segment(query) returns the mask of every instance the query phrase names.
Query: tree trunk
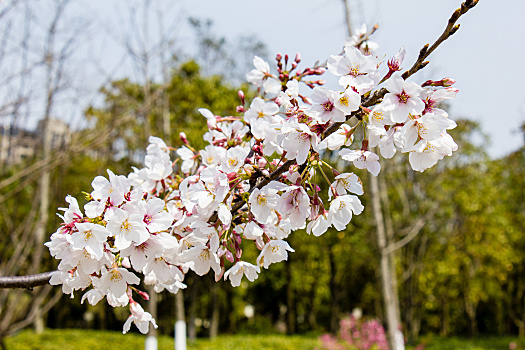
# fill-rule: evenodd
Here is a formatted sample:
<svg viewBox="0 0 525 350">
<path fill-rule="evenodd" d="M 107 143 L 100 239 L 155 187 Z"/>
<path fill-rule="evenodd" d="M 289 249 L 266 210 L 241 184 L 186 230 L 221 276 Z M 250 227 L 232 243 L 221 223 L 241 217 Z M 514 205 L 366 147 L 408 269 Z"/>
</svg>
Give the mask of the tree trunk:
<svg viewBox="0 0 525 350">
<path fill-rule="evenodd" d="M 402 342 L 395 340 L 400 338 L 400 324 L 397 306 L 399 304 L 395 299 L 397 294 L 394 289 L 394 285 L 393 281 L 396 277 L 392 272 L 391 261 L 389 255 L 385 252 L 388 245 L 383 214 L 381 205 L 381 201 L 377 177 L 370 175 L 370 182 L 373 211 L 376 227 L 377 239 L 380 256 L 380 274 L 383 298 L 386 316 L 387 330 L 390 348 L 394 350 L 399 350 L 404 349 Z"/>
<path fill-rule="evenodd" d="M 176 310 L 177 320 L 175 326 L 175 350 L 186 350 L 186 329 L 185 312 L 183 291 L 180 288 L 176 294 Z"/>
<path fill-rule="evenodd" d="M 157 320 L 157 311 L 158 295 L 154 290 L 154 286 L 148 286 L 149 298 L 148 306 L 149 312 L 154 319 Z M 149 328 L 149 332 L 145 344 L 145 350 L 157 350 L 158 346 L 157 335 L 157 329 L 150 324 Z"/>
<path fill-rule="evenodd" d="M 296 330 L 296 325 L 295 304 L 295 297 L 294 293 L 293 284 L 291 283 L 292 279 L 292 270 L 291 261 L 290 255 L 286 264 L 286 273 L 288 282 L 287 285 L 287 334 L 295 334 Z"/>
<path fill-rule="evenodd" d="M 49 169 L 45 168 L 44 169 L 39 182 L 39 194 L 38 199 L 40 203 L 39 209 L 38 220 L 35 230 L 35 251 L 32 263 L 32 272 L 37 273 L 40 267 L 44 250 L 44 243 L 49 216 L 50 181 L 51 181 Z M 51 153 L 51 127 L 49 121 L 49 111 L 47 111 L 44 121 L 44 125 L 42 139 L 42 149 L 43 147 L 42 159 L 49 157 Z M 34 329 L 37 334 L 41 334 L 44 330 L 44 322 L 43 315 L 40 308 L 39 308 L 36 313 L 34 324 Z"/>
<path fill-rule="evenodd" d="M 445 337 L 449 335 L 450 329 L 450 303 L 447 297 L 443 300 L 442 307 L 442 322 L 440 334 Z"/>
<path fill-rule="evenodd" d="M 339 322 L 339 296 L 336 279 L 336 267 L 334 255 L 332 250 L 332 246 L 330 244 L 329 251 L 330 277 L 329 284 L 331 296 L 331 304 L 330 327 L 330 332 L 335 334 L 339 328 L 338 320 Z"/>
<path fill-rule="evenodd" d="M 470 336 L 473 337 L 477 335 L 477 309 L 476 311 L 477 306 L 472 302 L 470 300 L 469 301 L 467 296 L 465 296 L 465 309 L 470 321 Z"/>
<path fill-rule="evenodd" d="M 209 337 L 213 339 L 217 337 L 218 336 L 219 324 L 219 307 L 217 295 L 218 293 L 218 283 L 212 281 L 211 292 L 211 320 L 210 324 Z"/>
</svg>

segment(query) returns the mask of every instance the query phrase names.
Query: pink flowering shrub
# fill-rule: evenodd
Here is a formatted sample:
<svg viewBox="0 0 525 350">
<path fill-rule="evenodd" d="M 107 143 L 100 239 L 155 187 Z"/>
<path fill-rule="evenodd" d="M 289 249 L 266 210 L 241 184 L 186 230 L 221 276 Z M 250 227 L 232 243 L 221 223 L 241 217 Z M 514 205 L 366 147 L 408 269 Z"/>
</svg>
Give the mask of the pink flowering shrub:
<svg viewBox="0 0 525 350">
<path fill-rule="evenodd" d="M 337 336 L 325 334 L 320 337 L 320 341 L 322 342 L 322 349 L 331 350 L 343 350 L 347 349 L 366 350 L 389 350 L 386 333 L 378 319 L 372 319 L 365 321 L 361 319 L 356 319 L 352 314 L 348 317 L 343 318 L 340 322 L 340 330 Z"/>
</svg>

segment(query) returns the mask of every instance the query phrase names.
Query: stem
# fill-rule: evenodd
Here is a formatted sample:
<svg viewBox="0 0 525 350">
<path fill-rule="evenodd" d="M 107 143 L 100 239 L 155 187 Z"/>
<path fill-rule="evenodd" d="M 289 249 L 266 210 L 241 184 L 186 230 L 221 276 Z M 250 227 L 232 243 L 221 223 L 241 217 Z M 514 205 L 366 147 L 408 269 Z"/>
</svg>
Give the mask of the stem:
<svg viewBox="0 0 525 350">
<path fill-rule="evenodd" d="M 0 288 L 23 288 L 27 289 L 32 290 L 33 287 L 49 284 L 49 280 L 57 271 L 48 272 L 32 275 L 20 276 L 0 277 Z"/>
</svg>

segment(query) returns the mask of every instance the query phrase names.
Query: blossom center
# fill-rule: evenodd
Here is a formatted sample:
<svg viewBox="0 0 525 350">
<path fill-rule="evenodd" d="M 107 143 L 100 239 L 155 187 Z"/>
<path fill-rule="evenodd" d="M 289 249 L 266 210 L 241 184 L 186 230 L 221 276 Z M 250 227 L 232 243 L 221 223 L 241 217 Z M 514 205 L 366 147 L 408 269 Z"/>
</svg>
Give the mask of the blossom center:
<svg viewBox="0 0 525 350">
<path fill-rule="evenodd" d="M 347 107 L 349 105 L 349 101 L 347 97 L 345 96 L 341 97 L 339 100 L 340 104 Z"/>
<path fill-rule="evenodd" d="M 228 160 L 228 164 L 231 166 L 236 166 L 238 164 L 238 160 L 234 158 L 229 158 Z"/>
<path fill-rule="evenodd" d="M 376 120 L 377 121 L 383 121 L 384 119 L 384 117 L 383 112 L 378 111 L 374 111 L 372 114 L 372 118 Z"/>
<path fill-rule="evenodd" d="M 402 103 L 406 104 L 409 98 L 409 95 L 404 91 L 402 91 L 402 93 L 398 95 L 397 96 L 400 103 Z"/>
<path fill-rule="evenodd" d="M 332 111 L 334 107 L 333 103 L 329 101 L 327 101 L 321 104 L 321 105 L 325 111 Z"/>
<path fill-rule="evenodd" d="M 132 229 L 132 225 L 127 221 L 129 220 L 125 220 L 122 224 L 121 227 L 121 231 L 126 231 L 128 234 Z"/>
<path fill-rule="evenodd" d="M 115 270 L 112 270 L 110 278 L 110 281 L 118 282 L 118 281 L 122 280 L 122 274 L 118 271 L 114 269 Z"/>
<path fill-rule="evenodd" d="M 267 202 L 267 200 L 264 196 L 260 195 L 258 195 L 257 198 L 257 202 L 259 205 L 266 206 Z"/>
<path fill-rule="evenodd" d="M 204 249 L 204 251 L 203 249 L 199 256 L 199 260 L 203 262 L 205 262 L 209 260 L 209 251 L 208 249 Z"/>
<path fill-rule="evenodd" d="M 350 70 L 349 74 L 355 77 L 359 75 L 359 64 L 356 63 L 352 63 L 350 67 L 349 66 Z"/>
</svg>

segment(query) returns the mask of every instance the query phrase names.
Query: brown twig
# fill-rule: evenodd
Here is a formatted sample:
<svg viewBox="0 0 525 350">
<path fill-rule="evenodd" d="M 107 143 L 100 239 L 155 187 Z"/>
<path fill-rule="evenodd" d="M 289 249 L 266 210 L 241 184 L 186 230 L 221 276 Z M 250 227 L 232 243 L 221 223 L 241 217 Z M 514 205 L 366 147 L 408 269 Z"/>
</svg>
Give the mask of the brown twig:
<svg viewBox="0 0 525 350">
<path fill-rule="evenodd" d="M 438 39 L 434 43 L 430 48 L 428 43 L 421 48 L 418 58 L 414 64 L 410 69 L 406 71 L 402 74 L 402 78 L 406 80 L 409 77 L 427 65 L 429 61 L 424 61 L 437 47 L 451 36 L 456 33 L 460 26 L 459 24 L 455 25 L 455 24 L 460 17 L 477 4 L 479 0 L 467 0 L 462 3 L 460 8 L 459 8 L 452 14 L 444 31 Z"/>
<path fill-rule="evenodd" d="M 50 284 L 48 283 L 53 274 L 58 271 L 53 271 L 51 272 L 46 272 L 34 275 L 18 276 L 0 277 L 0 288 L 21 288 L 30 289 L 30 291 L 33 287 Z"/>
</svg>

